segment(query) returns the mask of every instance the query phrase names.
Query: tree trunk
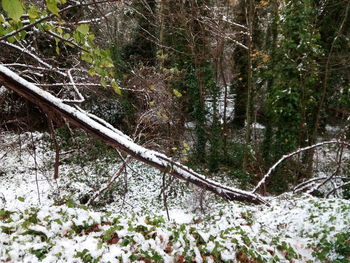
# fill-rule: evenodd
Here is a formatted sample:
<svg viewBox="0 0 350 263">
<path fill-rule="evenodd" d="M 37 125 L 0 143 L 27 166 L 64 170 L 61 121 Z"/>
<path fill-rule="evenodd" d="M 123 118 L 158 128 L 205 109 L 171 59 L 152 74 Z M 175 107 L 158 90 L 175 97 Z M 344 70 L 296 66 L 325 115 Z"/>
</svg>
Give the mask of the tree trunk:
<svg viewBox="0 0 350 263">
<path fill-rule="evenodd" d="M 16 92 L 20 95 L 44 109 L 65 118 L 70 122 L 86 131 L 88 133 L 97 137 L 106 143 L 117 149 L 121 150 L 130 155 L 136 159 L 178 178 L 191 183 L 201 188 L 212 192 L 228 200 L 243 201 L 256 204 L 266 204 L 268 203 L 255 194 L 238 189 L 226 187 L 214 181 L 206 179 L 203 175 L 197 173 L 182 164 L 175 162 L 165 155 L 155 151 L 147 149 L 135 143 L 127 136 L 107 123 L 100 119 L 93 117 L 77 107 L 76 108 L 65 104 L 58 98 L 43 90 L 22 78 L 4 66 L 0 65 L 0 84 Z"/>
<path fill-rule="evenodd" d="M 243 164 L 243 168 L 247 169 L 249 161 L 249 154 L 251 143 L 251 139 L 252 109 L 253 85 L 253 76 L 252 61 L 253 45 L 252 41 L 253 33 L 253 4 L 252 0 L 248 0 L 246 11 L 246 18 L 249 31 L 247 43 L 248 47 L 247 54 L 247 93 L 246 116 L 246 123 L 245 144 L 245 148 Z"/>
</svg>

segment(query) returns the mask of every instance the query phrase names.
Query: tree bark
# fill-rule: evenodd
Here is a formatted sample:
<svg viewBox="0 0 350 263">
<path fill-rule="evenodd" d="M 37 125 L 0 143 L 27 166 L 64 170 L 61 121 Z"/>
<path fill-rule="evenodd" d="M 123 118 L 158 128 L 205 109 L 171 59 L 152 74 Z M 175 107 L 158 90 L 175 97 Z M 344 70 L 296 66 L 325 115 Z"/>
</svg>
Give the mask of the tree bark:
<svg viewBox="0 0 350 263">
<path fill-rule="evenodd" d="M 252 109 L 253 101 L 252 103 L 253 91 L 253 75 L 252 62 L 253 44 L 252 40 L 253 36 L 253 18 L 254 14 L 253 5 L 253 0 L 248 0 L 246 4 L 247 5 L 246 10 L 246 17 L 248 28 L 248 35 L 247 44 L 248 48 L 247 53 L 247 93 L 246 116 L 246 122 L 245 143 L 245 147 L 243 163 L 243 168 L 246 169 L 248 168 L 249 158 L 249 154 L 251 143 L 251 138 L 252 130 L 251 126 L 252 122 Z"/>
<path fill-rule="evenodd" d="M 22 78 L 4 66 L 0 65 L 0 85 L 4 85 L 5 87 L 14 91 L 25 98 L 43 108 L 63 117 L 73 124 L 83 129 L 88 133 L 97 137 L 106 143 L 117 149 L 121 150 L 130 155 L 136 159 L 178 178 L 191 183 L 201 188 L 212 192 L 230 201 L 242 201 L 257 204 L 268 204 L 265 200 L 255 194 L 241 190 L 224 186 L 214 181 L 207 179 L 202 175 L 195 172 L 180 163 L 172 161 L 170 158 L 158 152 L 147 149 L 135 143 L 128 137 L 110 125 L 101 120 L 95 119 L 83 111 L 63 103 L 60 99 L 54 96 Z"/>
</svg>

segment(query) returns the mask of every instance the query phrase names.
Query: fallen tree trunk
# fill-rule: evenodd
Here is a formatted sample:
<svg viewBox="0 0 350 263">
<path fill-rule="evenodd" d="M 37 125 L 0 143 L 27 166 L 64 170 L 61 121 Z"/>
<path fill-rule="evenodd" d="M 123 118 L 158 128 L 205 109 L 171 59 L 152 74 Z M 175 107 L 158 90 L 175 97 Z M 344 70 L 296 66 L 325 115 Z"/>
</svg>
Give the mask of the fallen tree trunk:
<svg viewBox="0 0 350 263">
<path fill-rule="evenodd" d="M 155 151 L 147 149 L 135 143 L 127 136 L 107 123 L 100 119 L 96 118 L 76 107 L 70 106 L 62 102 L 62 100 L 54 96 L 22 78 L 4 66 L 0 65 L 0 84 L 16 92 L 33 103 L 43 108 L 48 114 L 60 116 L 89 133 L 99 138 L 108 144 L 115 148 L 123 151 L 136 159 L 178 178 L 191 183 L 201 188 L 212 192 L 230 201 L 240 201 L 258 204 L 268 204 L 262 198 L 255 194 L 242 190 L 224 186 L 214 181 L 205 178 L 204 176 L 193 171 L 187 167 L 177 162 L 175 162 L 165 155 Z"/>
</svg>

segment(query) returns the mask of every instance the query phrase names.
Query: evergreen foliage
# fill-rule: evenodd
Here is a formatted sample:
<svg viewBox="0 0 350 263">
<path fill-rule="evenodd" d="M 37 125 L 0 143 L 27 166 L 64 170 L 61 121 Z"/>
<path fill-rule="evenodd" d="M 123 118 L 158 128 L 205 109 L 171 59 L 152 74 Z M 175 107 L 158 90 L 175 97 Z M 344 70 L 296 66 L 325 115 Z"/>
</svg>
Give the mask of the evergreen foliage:
<svg viewBox="0 0 350 263">
<path fill-rule="evenodd" d="M 268 112 L 276 130 L 272 139 L 273 148 L 272 153 L 274 159 L 278 158 L 284 154 L 294 150 L 298 147 L 307 145 L 310 137 L 314 116 L 313 116 L 318 98 L 318 91 L 320 84 L 318 59 L 323 55 L 322 50 L 319 44 L 319 34 L 314 22 L 314 10 L 312 5 L 312 1 L 299 1 L 289 0 L 283 10 L 280 20 L 279 32 L 281 36 L 276 52 L 271 60 L 273 64 L 270 71 L 273 81 L 269 91 L 267 104 Z"/>
</svg>

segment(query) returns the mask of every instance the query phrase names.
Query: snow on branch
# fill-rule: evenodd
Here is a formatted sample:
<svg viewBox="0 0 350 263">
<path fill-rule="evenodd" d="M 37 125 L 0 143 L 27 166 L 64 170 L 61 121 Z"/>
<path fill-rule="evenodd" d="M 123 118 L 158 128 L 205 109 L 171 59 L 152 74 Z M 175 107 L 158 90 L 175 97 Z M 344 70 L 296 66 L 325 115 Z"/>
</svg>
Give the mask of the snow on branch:
<svg viewBox="0 0 350 263">
<path fill-rule="evenodd" d="M 78 99 L 69 100 L 65 100 L 62 102 L 69 103 L 81 103 L 85 101 L 85 99 L 78 89 L 76 85 L 72 76 L 71 71 L 75 69 L 73 68 L 72 68 L 67 71 L 69 72 L 67 72 L 71 83 L 70 83 L 73 87 L 74 90 L 78 97 Z"/>
<path fill-rule="evenodd" d="M 345 182 L 347 183 L 344 183 L 336 187 L 335 187 L 330 191 L 326 194 L 326 198 L 328 198 L 338 190 L 342 188 L 350 185 L 350 182 Z"/>
<path fill-rule="evenodd" d="M 26 54 L 31 57 L 35 60 L 40 64 L 46 67 L 47 69 L 52 70 L 61 75 L 66 77 L 66 74 L 56 69 L 51 65 L 47 63 L 40 58 L 36 55 L 29 51 L 28 49 L 20 47 L 20 46 L 13 44 L 12 43 L 1 40 L 0 43 L 8 46 L 12 48 L 16 49 L 25 54 Z"/>
<path fill-rule="evenodd" d="M 231 20 L 225 16 L 224 17 L 223 15 L 222 20 L 229 24 L 233 26 L 236 26 L 247 30 L 248 28 L 244 25 L 238 23 Z"/>
<path fill-rule="evenodd" d="M 62 100 L 43 90 L 32 83 L 27 81 L 6 67 L 0 65 L 0 84 L 18 93 L 22 96 L 46 110 L 55 112 L 77 126 L 83 129 L 90 134 L 99 138 L 108 144 L 115 148 L 123 151 L 134 158 L 180 179 L 191 183 L 201 188 L 212 192 L 230 201 L 242 201 L 257 204 L 269 204 L 262 198 L 255 194 L 235 188 L 227 187 L 216 182 L 205 178 L 204 176 L 195 172 L 189 168 L 179 163 L 172 160 L 165 155 L 156 151 L 147 149 L 137 144 L 121 132 L 113 127 L 108 125 L 104 125 L 103 121 L 98 121 L 82 111 L 69 105 L 65 104 Z"/>
<path fill-rule="evenodd" d="M 343 141 L 337 140 L 333 140 L 329 141 L 326 141 L 322 142 L 309 146 L 301 148 L 293 152 L 286 155 L 284 155 L 273 165 L 259 182 L 253 190 L 252 193 L 256 193 L 257 190 L 265 183 L 267 179 L 276 168 L 279 164 L 280 164 L 285 160 L 293 156 L 305 151 L 309 150 L 326 145 L 333 144 L 341 144 L 349 146 L 349 143 Z"/>
</svg>

